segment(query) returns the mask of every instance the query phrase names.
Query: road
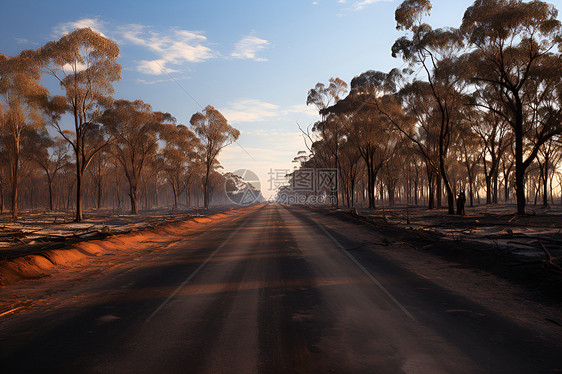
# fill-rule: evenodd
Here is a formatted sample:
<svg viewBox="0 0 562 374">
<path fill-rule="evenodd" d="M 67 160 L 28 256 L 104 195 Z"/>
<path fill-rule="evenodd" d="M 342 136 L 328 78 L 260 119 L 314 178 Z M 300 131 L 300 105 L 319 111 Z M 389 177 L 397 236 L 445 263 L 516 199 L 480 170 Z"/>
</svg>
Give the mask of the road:
<svg viewBox="0 0 562 374">
<path fill-rule="evenodd" d="M 146 373 L 525 373 L 558 372 L 562 371 L 562 344 L 553 344 L 481 305 L 458 295 L 404 268 L 377 252 L 377 245 L 365 245 L 340 230 L 327 228 L 320 214 L 313 214 L 304 208 L 264 205 L 175 244 L 165 256 L 124 272 L 110 272 L 84 288 L 85 295 L 77 302 L 26 318 L 22 317 L 17 329 L 0 330 L 0 360 L 3 372 Z"/>
</svg>

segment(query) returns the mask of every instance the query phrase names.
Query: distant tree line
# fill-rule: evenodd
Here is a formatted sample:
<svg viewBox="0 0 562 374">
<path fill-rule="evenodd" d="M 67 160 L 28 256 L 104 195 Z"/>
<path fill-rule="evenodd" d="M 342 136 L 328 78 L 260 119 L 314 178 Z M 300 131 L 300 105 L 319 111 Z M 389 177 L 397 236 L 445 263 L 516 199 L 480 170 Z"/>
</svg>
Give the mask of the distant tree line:
<svg viewBox="0 0 562 374">
<path fill-rule="evenodd" d="M 554 191 L 560 192 L 562 177 L 559 169 L 562 159 L 562 29 L 555 6 L 540 1 L 502 0 L 478 0 L 466 10 L 460 27 L 434 29 L 423 21 L 432 8 L 430 0 L 405 0 L 395 11 L 397 28 L 407 33 L 395 42 L 391 50 L 392 56 L 402 58 L 407 67 L 386 72 L 369 70 L 353 78 L 350 85 L 338 78 L 332 78 L 327 85 L 319 83 L 308 93 L 307 104 L 318 107 L 322 119 L 306 130 L 308 152 L 299 155 L 295 160 L 302 168 L 317 167 L 337 168 L 339 172 L 338 204 L 353 207 L 360 204 L 373 209 L 378 201 L 387 201 L 391 206 L 398 198 L 403 203 L 419 205 L 422 201 L 430 208 L 441 207 L 443 194 L 450 214 L 455 213 L 455 197 L 464 190 L 471 206 L 484 190 L 487 205 L 515 197 L 518 214 L 526 214 L 526 203 L 540 198 L 545 206 L 554 202 Z"/>
<path fill-rule="evenodd" d="M 117 62 L 119 47 L 115 42 L 89 28 L 76 30 L 35 50 L 26 50 L 13 57 L 0 54 L 0 214 L 8 204 L 13 220 L 18 218 L 18 203 L 26 208 L 75 209 L 77 222 L 83 219 L 83 205 L 94 208 L 111 207 L 120 211 L 127 204 L 132 214 L 138 214 L 139 205 L 147 209 L 163 206 L 196 205 L 209 206 L 212 195 L 224 182 L 217 157 L 221 150 L 239 137 L 239 131 L 229 125 L 225 117 L 210 105 L 192 116 L 189 126 L 179 124 L 171 114 L 154 111 L 150 105 L 140 100 L 131 101 L 113 98 L 114 91 L 113 84 L 121 79 L 121 65 Z M 44 77 L 50 77 L 60 84 L 63 94 L 55 97 L 40 83 Z M 72 118 L 73 129 L 63 128 L 60 121 L 64 118 Z"/>
</svg>

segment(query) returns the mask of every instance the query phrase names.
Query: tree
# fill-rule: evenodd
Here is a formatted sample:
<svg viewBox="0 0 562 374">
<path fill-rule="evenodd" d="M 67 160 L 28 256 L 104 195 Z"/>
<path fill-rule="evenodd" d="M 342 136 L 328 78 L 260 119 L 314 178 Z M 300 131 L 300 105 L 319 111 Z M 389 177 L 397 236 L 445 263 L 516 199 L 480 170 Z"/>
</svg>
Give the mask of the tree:
<svg viewBox="0 0 562 374">
<path fill-rule="evenodd" d="M 554 173 L 556 169 L 556 166 L 559 161 L 561 156 L 560 147 L 556 145 L 555 139 L 551 137 L 543 146 L 537 156 L 537 162 L 539 166 L 540 176 L 543 183 L 543 188 L 542 195 L 544 208 L 549 207 L 548 201 L 549 191 L 549 180 L 551 181 L 550 188 L 550 193 L 552 196 L 552 181 L 554 178 Z"/>
<path fill-rule="evenodd" d="M 550 112 L 546 121 L 536 121 L 531 114 L 530 104 L 533 97 L 540 97 L 552 86 L 549 81 L 560 82 L 562 75 L 562 61 L 552 51 L 562 48 L 561 25 L 557 18 L 557 10 L 553 6 L 541 1 L 524 2 L 520 0 L 478 0 L 466 10 L 460 29 L 472 48 L 470 56 L 471 64 L 474 68 L 472 80 L 475 93 L 474 104 L 494 112 L 505 119 L 511 127 L 515 138 L 515 163 L 517 207 L 518 214 L 525 214 L 525 172 L 535 158 L 541 146 L 552 137 L 562 131 L 560 123 L 560 104 L 558 109 Z M 486 99 L 483 94 L 491 91 L 496 93 L 492 101 Z"/>
<path fill-rule="evenodd" d="M 406 0 L 398 8 L 395 13 L 395 18 L 397 22 L 397 29 L 407 30 L 411 32 L 411 39 L 404 37 L 399 38 L 392 47 L 392 53 L 393 57 L 400 55 L 411 67 L 420 66 L 425 74 L 434 100 L 439 128 L 438 146 L 439 174 L 447 193 L 448 207 L 449 214 L 454 214 L 455 198 L 451 182 L 448 177 L 446 164 L 447 156 L 456 121 L 455 114 L 459 111 L 462 86 L 462 73 L 458 68 L 458 63 L 455 54 L 462 45 L 462 40 L 458 32 L 453 29 L 433 29 L 428 24 L 422 23 L 423 14 L 429 14 L 432 4 L 427 0 Z"/>
<path fill-rule="evenodd" d="M 375 187 L 377 175 L 384 163 L 388 161 L 397 143 L 397 137 L 399 137 L 388 118 L 382 111 L 385 110 L 398 118 L 403 119 L 403 113 L 398 102 L 389 97 L 378 103 L 380 97 L 396 90 L 395 82 L 397 71 L 392 71 L 388 74 L 371 70 L 354 77 L 351 83 L 351 91 L 348 96 L 331 106 L 320 111 L 322 115 L 331 114 L 337 115 L 345 129 L 345 137 L 351 140 L 355 145 L 366 165 L 367 177 L 367 192 L 369 203 L 369 208 L 375 208 Z"/>
<path fill-rule="evenodd" d="M 163 168 L 166 174 L 167 179 L 172 189 L 174 197 L 174 208 L 178 208 L 178 197 L 188 186 L 190 178 L 189 175 L 192 171 L 191 166 L 196 163 L 197 153 L 200 149 L 200 143 L 195 134 L 183 125 L 165 124 L 161 126 L 160 134 L 160 138 L 165 141 L 165 146 L 161 153 Z"/>
<path fill-rule="evenodd" d="M 12 219 L 16 221 L 18 214 L 18 189 L 21 154 L 22 137 L 26 130 L 43 128 L 45 124 L 41 107 L 47 102 L 48 90 L 39 83 L 41 78 L 40 63 L 33 51 L 27 50 L 14 57 L 6 57 L 0 53 L 0 130 L 3 134 L 9 150 L 7 154 L 10 160 L 11 170 L 11 211 Z"/>
<path fill-rule="evenodd" d="M 356 146 L 348 138 L 342 145 L 342 159 L 341 176 L 345 186 L 345 195 L 348 207 L 355 208 L 355 194 L 358 177 L 361 171 L 359 162 L 361 158 L 361 154 Z"/>
<path fill-rule="evenodd" d="M 460 153 L 462 157 L 462 161 L 466 169 L 466 173 L 469 187 L 468 191 L 469 193 L 470 207 L 473 207 L 474 203 L 474 199 L 475 181 L 479 163 L 483 155 L 479 138 L 472 127 L 473 124 L 468 121 L 466 117 L 470 118 L 470 111 L 465 117 L 465 121 L 463 121 L 463 128 L 460 135 L 458 145 L 460 149 Z"/>
<path fill-rule="evenodd" d="M 89 28 L 82 28 L 63 36 L 57 41 L 52 41 L 41 47 L 38 51 L 45 64 L 44 71 L 57 79 L 66 95 L 67 108 L 74 118 L 74 133 L 65 132 L 56 121 L 55 126 L 60 134 L 71 146 L 74 152 L 76 172 L 76 221 L 82 221 L 82 182 L 84 173 L 94 156 L 110 143 L 112 139 L 105 137 L 93 137 L 98 141 L 88 142 L 90 133 L 95 126 L 103 108 L 107 103 L 114 91 L 112 83 L 120 80 L 121 65 L 116 61 L 119 55 L 119 48 L 117 43 L 94 31 Z"/>
<path fill-rule="evenodd" d="M 439 163 L 439 151 L 438 151 L 440 128 L 439 122 L 436 118 L 433 94 L 429 83 L 422 81 L 416 80 L 404 86 L 397 94 L 401 101 L 406 114 L 416 122 L 416 126 L 412 126 L 406 127 L 395 121 L 394 122 L 395 126 L 411 141 L 414 147 L 414 152 L 420 156 L 425 163 L 425 167 L 428 185 L 428 208 L 431 209 L 435 208 L 435 186 L 440 172 Z"/>
<path fill-rule="evenodd" d="M 191 158 L 189 166 L 189 171 L 184 177 L 185 189 L 186 207 L 190 207 L 192 203 L 192 191 L 194 188 L 194 186 L 201 186 L 200 179 L 203 174 L 204 168 L 201 162 L 200 158 L 195 156 Z M 194 149 L 200 148 L 200 143 L 198 139 L 195 139 L 194 144 Z"/>
<path fill-rule="evenodd" d="M 0 215 L 4 214 L 5 206 L 5 193 L 6 185 L 8 181 L 9 169 L 10 164 L 8 146 L 6 141 L 6 137 L 0 133 Z"/>
<path fill-rule="evenodd" d="M 31 156 L 33 159 L 45 173 L 47 179 L 48 193 L 48 205 L 51 212 L 54 208 L 53 203 L 53 183 L 57 175 L 69 162 L 68 150 L 68 143 L 60 137 L 57 137 L 53 140 L 45 130 L 44 132 L 38 133 L 37 145 Z"/>
<path fill-rule="evenodd" d="M 322 83 L 317 83 L 313 89 L 309 90 L 306 105 L 315 105 L 319 111 L 320 111 L 336 103 L 347 93 L 348 84 L 339 77 L 333 78 L 333 77 L 329 79 L 329 84 L 327 87 Z"/>
<path fill-rule="evenodd" d="M 191 125 L 201 142 L 201 159 L 204 166 L 205 172 L 203 180 L 204 196 L 204 207 L 208 209 L 209 203 L 209 184 L 211 174 L 217 164 L 217 157 L 221 150 L 237 140 L 240 134 L 240 131 L 229 125 L 226 118 L 216 109 L 209 105 L 202 112 L 198 112 L 193 115 L 190 120 Z"/>
<path fill-rule="evenodd" d="M 151 106 L 138 99 L 133 102 L 125 100 L 116 100 L 104 112 L 100 119 L 111 135 L 115 140 L 109 150 L 118 161 L 122 168 L 129 184 L 129 194 L 131 205 L 131 214 L 138 214 L 138 188 L 148 159 L 154 156 L 158 150 L 158 134 L 164 122 L 175 122 L 175 120 L 169 113 L 153 112 Z"/>
<path fill-rule="evenodd" d="M 508 127 L 503 118 L 492 111 L 471 111 L 464 117 L 470 124 L 472 130 L 477 134 L 480 139 L 482 157 L 481 157 L 486 185 L 486 204 L 498 203 L 498 181 L 500 162 L 503 154 L 509 145 L 510 139 L 508 132 Z"/>
<path fill-rule="evenodd" d="M 159 196 L 160 186 L 166 183 L 166 173 L 164 169 L 165 160 L 161 152 L 153 157 L 147 159 L 147 166 L 144 170 L 143 177 L 145 189 L 145 208 L 149 208 L 152 206 L 159 206 Z M 149 186 L 152 193 L 152 197 L 150 200 L 148 192 Z"/>
<path fill-rule="evenodd" d="M 87 174 L 88 174 L 96 192 L 95 199 L 95 206 L 98 211 L 102 207 L 104 200 L 104 193 L 103 195 L 106 180 L 108 179 L 108 162 L 109 156 L 106 150 L 102 150 L 93 157 L 88 169 L 87 170 Z"/>
<path fill-rule="evenodd" d="M 339 78 L 329 78 L 329 84 L 327 87 L 321 83 L 317 83 L 315 87 L 309 91 L 307 98 L 307 105 L 314 104 L 322 115 L 322 120 L 315 123 L 312 130 L 320 136 L 322 140 L 321 144 L 328 150 L 333 161 L 332 167 L 336 170 L 339 170 L 339 165 L 340 147 L 343 140 L 344 130 L 340 118 L 334 113 L 326 114 L 323 110 L 327 108 L 331 103 L 337 103 L 347 92 L 348 83 Z M 331 192 L 335 198 L 335 206 L 338 207 L 338 192 L 335 190 Z"/>
</svg>

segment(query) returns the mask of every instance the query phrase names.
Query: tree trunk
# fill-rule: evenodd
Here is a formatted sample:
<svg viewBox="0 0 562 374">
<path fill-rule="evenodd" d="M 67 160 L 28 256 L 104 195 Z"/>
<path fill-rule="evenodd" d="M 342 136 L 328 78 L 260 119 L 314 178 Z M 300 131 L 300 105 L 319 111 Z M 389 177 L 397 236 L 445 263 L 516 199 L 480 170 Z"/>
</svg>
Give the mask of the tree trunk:
<svg viewBox="0 0 562 374">
<path fill-rule="evenodd" d="M 450 186 L 447 181 L 446 185 L 448 202 L 448 214 L 455 214 L 455 196 Z"/>
<path fill-rule="evenodd" d="M 535 190 L 534 197 L 534 206 L 538 205 L 537 204 L 538 195 L 539 195 L 541 187 L 540 183 L 542 178 L 539 177 L 539 179 L 536 184 L 536 188 L 533 189 Z"/>
<path fill-rule="evenodd" d="M 490 174 L 486 174 L 485 176 L 486 186 L 486 204 L 489 205 L 492 203 L 491 182 L 491 176 Z"/>
<path fill-rule="evenodd" d="M 18 188 L 19 166 L 19 156 L 20 152 L 19 145 L 19 139 L 14 139 L 14 162 L 12 166 L 12 189 L 11 210 L 12 220 L 17 220 L 18 212 L 18 208 L 17 204 L 18 200 Z"/>
<path fill-rule="evenodd" d="M 504 168 L 504 201 L 507 202 L 508 202 L 510 197 L 509 190 L 509 178 L 510 170 Z"/>
<path fill-rule="evenodd" d="M 351 207 L 354 208 L 355 208 L 355 178 L 353 178 L 350 182 L 350 199 Z"/>
<path fill-rule="evenodd" d="M 469 189 L 470 207 L 473 207 L 473 192 L 474 178 L 473 171 L 468 160 L 466 148 L 465 150 L 465 165 L 467 169 L 467 173 L 469 184 Z"/>
<path fill-rule="evenodd" d="M 442 193 L 441 176 L 437 173 L 435 176 L 435 183 L 436 181 L 435 187 L 435 191 L 434 191 L 437 209 L 442 207 Z"/>
<path fill-rule="evenodd" d="M 434 173 L 432 169 L 431 171 L 431 166 L 427 165 L 426 165 L 428 184 L 428 209 L 434 209 L 435 207 L 435 203 L 434 184 L 435 175 Z"/>
<path fill-rule="evenodd" d="M 444 184 L 447 195 L 448 207 L 448 214 L 455 214 L 455 197 L 453 192 L 451 186 L 449 179 L 446 172 L 445 160 L 447 155 L 447 148 L 445 144 L 445 136 L 444 129 L 449 127 L 449 117 L 445 118 L 445 113 L 441 109 L 442 115 L 441 133 L 439 140 L 439 157 L 440 181 L 442 180 Z M 441 190 L 437 193 L 439 193 L 439 204 L 441 199 Z"/>
<path fill-rule="evenodd" d="M 154 189 L 154 203 L 157 208 L 159 207 L 159 193 L 158 182 L 157 178 L 155 178 Z"/>
<path fill-rule="evenodd" d="M 77 222 L 81 222 L 83 218 L 82 209 L 82 177 L 81 166 L 79 161 L 79 157 L 77 157 L 76 164 L 77 171 L 76 180 L 76 212 L 75 221 Z"/>
<path fill-rule="evenodd" d="M 549 164 L 548 155 L 547 157 L 546 155 L 543 169 L 543 205 L 545 208 L 549 206 L 548 201 L 548 162 Z"/>
<path fill-rule="evenodd" d="M 68 192 L 66 198 L 66 210 L 69 210 L 70 208 L 70 204 L 72 192 L 72 187 L 71 185 L 68 189 Z"/>
<path fill-rule="evenodd" d="M 517 215 L 525 215 L 526 213 L 525 187 L 524 184 L 524 172 L 522 168 L 522 163 L 518 160 L 516 164 L 516 183 L 515 190 L 516 188 L 517 210 Z M 519 157 L 515 157 L 518 159 Z"/>
<path fill-rule="evenodd" d="M 516 183 L 517 213 L 519 215 L 526 215 L 525 184 L 524 185 L 525 178 L 525 170 L 523 160 L 523 113 L 521 101 L 517 95 L 516 99 L 515 128 L 515 155 L 516 177 Z"/>
<path fill-rule="evenodd" d="M 130 183 L 130 192 L 129 192 L 131 207 L 131 214 L 133 215 L 137 215 L 138 213 L 138 209 L 137 192 L 137 188 L 136 184 L 132 183 Z"/>
<path fill-rule="evenodd" d="M 483 163 L 484 175 L 486 186 L 486 205 L 490 205 L 492 202 L 492 194 L 491 189 L 492 191 L 491 182 L 491 170 L 488 170 L 488 164 L 485 157 L 485 152 L 482 158 Z"/>
<path fill-rule="evenodd" d="M 498 201 L 498 183 L 499 171 L 499 167 L 496 165 L 494 169 L 492 183 L 492 203 L 497 205 Z"/>
<path fill-rule="evenodd" d="M 337 133 L 336 135 L 336 142 L 335 163 L 335 168 L 336 174 L 334 183 L 332 186 L 332 194 L 335 198 L 335 208 L 338 209 L 339 207 L 339 202 L 338 187 L 339 183 L 338 178 L 338 169 L 339 163 L 338 154 L 339 152 L 337 146 Z"/>
<path fill-rule="evenodd" d="M 387 188 L 388 190 L 388 194 L 389 206 L 393 206 L 395 202 L 395 185 L 392 180 L 392 177 L 389 177 L 388 180 L 388 184 Z"/>
<path fill-rule="evenodd" d="M 48 178 L 48 184 L 49 202 L 49 207 L 50 211 L 53 211 L 53 199 L 52 186 L 52 182 L 51 178 Z"/>
<path fill-rule="evenodd" d="M 97 207 L 98 211 L 101 207 L 101 205 L 102 189 L 101 176 L 100 178 L 96 184 L 97 190 L 97 200 L 96 202 Z"/>
<path fill-rule="evenodd" d="M 17 220 L 18 212 L 17 199 L 18 201 L 18 169 L 19 169 L 17 165 L 12 166 L 14 167 L 12 175 L 12 186 L 11 207 L 11 212 L 12 220 Z"/>
<path fill-rule="evenodd" d="M 203 184 L 204 192 L 204 208 L 207 209 L 208 209 L 209 205 L 209 190 L 208 190 L 210 171 L 210 165 L 207 166 L 207 167 L 205 179 Z"/>
<path fill-rule="evenodd" d="M 550 199 L 553 206 L 555 204 L 554 199 L 554 194 L 553 185 L 554 175 L 552 175 L 552 176 L 549 180 L 550 195 Z"/>
<path fill-rule="evenodd" d="M 371 157 L 365 157 L 364 159 L 366 163 L 367 169 L 367 186 L 368 204 L 368 208 L 373 210 L 375 206 L 374 201 L 374 187 L 372 173 L 373 173 L 373 169 L 371 165 L 370 158 Z"/>
<path fill-rule="evenodd" d="M 2 215 L 4 211 L 5 208 L 4 203 L 5 205 L 4 198 L 4 187 L 3 183 L 0 183 L 0 215 Z"/>
<path fill-rule="evenodd" d="M 174 209 L 177 209 L 178 205 L 177 204 L 177 191 L 174 183 L 171 183 L 173 192 L 174 200 Z"/>
<path fill-rule="evenodd" d="M 83 147 L 84 145 L 81 139 L 79 130 L 81 124 L 79 118 L 78 109 L 76 105 L 73 105 L 73 111 L 75 128 L 76 140 L 75 148 L 76 170 L 76 213 L 75 222 L 81 222 L 83 217 L 82 214 L 82 172 L 83 174 L 82 164 L 84 161 L 81 156 L 81 152 L 83 152 Z M 74 82 L 76 91 L 77 93 L 77 85 L 76 78 Z"/>
<path fill-rule="evenodd" d="M 473 191 L 474 181 L 474 177 L 472 173 L 470 168 L 467 162 L 467 167 L 469 186 L 469 191 L 470 207 L 473 207 L 473 202 L 474 198 Z"/>
<path fill-rule="evenodd" d="M 144 191 L 145 209 L 149 210 L 150 209 L 151 209 L 154 203 L 152 194 L 149 193 L 149 192 L 151 188 L 148 183 L 150 181 L 146 180 L 144 184 Z"/>
<path fill-rule="evenodd" d="M 120 192 L 120 184 L 118 179 L 116 179 L 116 194 L 118 205 L 118 207 L 117 207 L 119 211 L 121 210 L 122 200 Z"/>
</svg>

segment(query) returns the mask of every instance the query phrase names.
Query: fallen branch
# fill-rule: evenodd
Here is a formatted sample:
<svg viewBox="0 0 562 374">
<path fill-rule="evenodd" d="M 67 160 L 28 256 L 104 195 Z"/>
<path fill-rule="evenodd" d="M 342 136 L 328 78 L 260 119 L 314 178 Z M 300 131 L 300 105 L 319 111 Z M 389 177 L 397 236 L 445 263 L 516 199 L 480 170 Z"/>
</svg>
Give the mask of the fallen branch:
<svg viewBox="0 0 562 374">
<path fill-rule="evenodd" d="M 510 244 L 521 245 L 533 248 L 534 249 L 539 249 L 541 248 L 537 248 L 537 246 L 530 243 L 518 242 L 513 241 L 509 241 L 505 244 L 509 245 Z"/>
<path fill-rule="evenodd" d="M 22 308 L 21 306 L 19 307 L 13 308 L 7 311 L 0 313 L 0 317 L 2 317 L 6 315 L 14 312 Z"/>
<path fill-rule="evenodd" d="M 552 267 L 555 272 L 562 274 L 562 267 L 561 267 L 553 262 L 554 259 L 550 253 L 540 240 L 538 240 L 538 241 L 541 246 L 543 250 L 546 254 L 548 258 L 547 262 L 546 260 L 546 265 Z"/>
</svg>

